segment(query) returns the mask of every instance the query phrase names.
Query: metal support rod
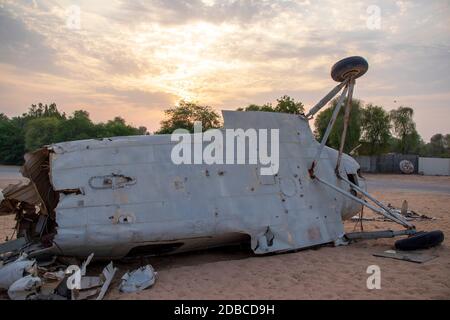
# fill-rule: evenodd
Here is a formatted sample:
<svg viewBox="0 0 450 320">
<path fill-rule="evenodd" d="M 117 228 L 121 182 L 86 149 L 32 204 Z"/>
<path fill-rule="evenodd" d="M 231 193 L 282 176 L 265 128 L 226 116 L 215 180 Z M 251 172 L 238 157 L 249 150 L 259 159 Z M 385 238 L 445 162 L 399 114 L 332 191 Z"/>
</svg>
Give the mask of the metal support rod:
<svg viewBox="0 0 450 320">
<path fill-rule="evenodd" d="M 393 221 L 405 227 L 409 228 L 413 227 L 410 224 L 401 220 L 397 219 L 389 214 L 384 210 L 380 209 L 361 199 L 332 184 L 317 177 L 315 177 L 316 180 L 322 183 L 345 196 L 369 208 L 375 212 L 380 214 Z"/>
<path fill-rule="evenodd" d="M 389 230 L 380 231 L 366 232 L 357 232 L 347 233 L 346 232 L 345 237 L 350 240 L 361 239 L 369 239 L 388 238 L 392 238 L 397 236 L 406 235 L 412 235 L 418 232 L 415 230 L 408 229 L 406 230 L 401 230 L 397 231 Z"/>
<path fill-rule="evenodd" d="M 314 158 L 310 168 L 309 171 L 311 177 L 314 178 L 314 170 L 315 168 L 318 164 L 323 149 L 327 141 L 335 122 L 341 108 L 343 102 L 347 94 L 348 90 L 348 86 L 346 86 L 341 95 L 334 109 L 333 113 L 319 147 Z"/>
<path fill-rule="evenodd" d="M 347 86 L 348 81 L 344 81 L 339 84 L 334 88 L 322 99 L 313 107 L 312 107 L 308 113 L 305 117 L 309 119 L 309 118 L 313 117 L 316 113 L 330 101 L 346 84 Z"/>
<path fill-rule="evenodd" d="M 355 81 L 352 77 L 349 83 L 348 97 L 347 98 L 345 111 L 344 120 L 343 130 L 342 132 L 340 145 L 339 152 L 336 165 L 336 172 L 339 172 L 340 164 L 342 156 L 346 138 L 348 125 L 349 124 L 350 114 L 352 106 L 352 100 Z"/>
<path fill-rule="evenodd" d="M 381 202 L 364 190 L 357 185 L 345 178 L 340 175 L 339 174 L 338 178 L 349 184 L 352 188 L 359 192 L 372 201 L 381 208 L 396 219 L 400 220 L 403 224 L 409 228 L 414 228 L 414 226 L 407 221 L 404 217 L 397 213 L 392 211 L 389 207 L 386 206 Z"/>
</svg>

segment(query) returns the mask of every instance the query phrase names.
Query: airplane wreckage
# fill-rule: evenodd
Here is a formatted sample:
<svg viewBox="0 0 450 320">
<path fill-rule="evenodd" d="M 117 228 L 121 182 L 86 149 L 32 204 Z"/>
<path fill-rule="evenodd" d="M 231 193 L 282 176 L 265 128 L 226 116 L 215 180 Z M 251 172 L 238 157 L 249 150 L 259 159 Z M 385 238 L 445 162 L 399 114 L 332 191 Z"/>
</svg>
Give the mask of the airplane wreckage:
<svg viewBox="0 0 450 320">
<path fill-rule="evenodd" d="M 331 72 L 332 78 L 339 83 L 306 114 L 297 115 L 280 113 L 223 111 L 224 129 L 279 129 L 279 168 L 276 174 L 262 175 L 262 164 L 207 164 L 177 165 L 171 159 L 171 152 L 175 144 L 170 135 L 153 135 L 109 138 L 57 143 L 25 155 L 22 175 L 29 179 L 28 183 L 8 186 L 4 191 L 0 207 L 0 215 L 15 215 L 17 238 L 1 245 L 3 259 L 23 253 L 37 258 L 41 255 L 69 256 L 83 258 L 93 253 L 99 259 L 118 259 L 124 257 L 175 253 L 247 241 L 255 254 L 286 252 L 328 243 L 343 244 L 355 239 L 366 239 L 404 235 L 417 242 L 419 246 L 431 246 L 442 242 L 443 233 L 418 233 L 410 222 L 398 212 L 380 202 L 368 193 L 357 162 L 343 151 L 350 114 L 355 80 L 368 71 L 367 61 L 360 57 L 350 57 L 335 63 Z M 405 228 L 398 231 L 390 231 L 345 233 L 343 222 L 361 211 L 364 206 Z M 321 142 L 315 140 L 308 121 L 335 96 L 341 92 L 327 129 Z M 341 108 L 345 109 L 343 133 L 339 150 L 327 147 L 326 143 Z"/>
</svg>

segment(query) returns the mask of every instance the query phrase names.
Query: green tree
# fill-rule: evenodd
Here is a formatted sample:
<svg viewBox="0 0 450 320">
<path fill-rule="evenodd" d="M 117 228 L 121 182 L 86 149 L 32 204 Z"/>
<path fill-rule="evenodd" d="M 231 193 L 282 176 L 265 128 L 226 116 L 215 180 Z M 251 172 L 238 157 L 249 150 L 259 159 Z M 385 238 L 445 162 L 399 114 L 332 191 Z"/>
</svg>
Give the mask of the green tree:
<svg viewBox="0 0 450 320">
<path fill-rule="evenodd" d="M 68 141 L 88 139 L 94 137 L 98 137 L 97 135 L 95 126 L 92 122 L 89 117 L 89 113 L 82 110 L 74 111 L 73 115 L 66 120 L 63 125 L 59 128 L 58 133 L 56 139 L 59 141 Z"/>
<path fill-rule="evenodd" d="M 237 111 L 252 111 L 273 112 L 277 112 L 295 114 L 299 114 L 304 112 L 304 106 L 302 102 L 297 102 L 292 98 L 286 95 L 285 95 L 278 99 L 277 100 L 277 104 L 274 108 L 271 103 L 267 103 L 263 105 L 250 104 L 250 105 L 244 108 L 238 108 Z"/>
<path fill-rule="evenodd" d="M 444 143 L 446 150 L 447 155 L 450 157 L 450 134 L 446 134 L 444 137 L 444 139 L 445 143 Z"/>
<path fill-rule="evenodd" d="M 446 142 L 444 136 L 444 135 L 439 133 L 432 136 L 430 140 L 430 144 L 431 150 L 430 150 L 433 155 L 439 156 L 445 154 L 446 150 Z"/>
<path fill-rule="evenodd" d="M 60 119 L 65 119 L 66 117 L 65 113 L 61 113 L 57 108 L 56 104 L 54 103 L 53 103 L 49 105 L 40 103 L 36 104 L 32 104 L 27 113 L 23 114 L 23 117 L 28 118 L 52 117 L 54 117 Z"/>
<path fill-rule="evenodd" d="M 213 128 L 217 128 L 221 126 L 220 115 L 209 106 L 203 106 L 191 102 L 181 101 L 178 106 L 169 109 L 165 111 L 166 119 L 161 122 L 161 128 L 155 134 L 169 134 L 178 129 L 185 129 L 190 132 L 194 132 L 194 122 L 199 120 L 202 124 L 203 131 Z"/>
<path fill-rule="evenodd" d="M 119 136 L 123 136 L 140 135 L 142 134 L 140 130 L 130 125 L 127 125 L 125 120 L 120 117 L 115 117 L 113 120 L 109 120 L 106 124 L 101 123 L 96 125 L 97 137 L 99 138 Z"/>
<path fill-rule="evenodd" d="M 357 99 L 352 99 L 351 111 L 349 124 L 347 130 L 347 134 L 345 142 L 344 151 L 348 153 L 353 149 L 358 146 L 361 134 L 361 116 L 362 110 L 361 101 Z M 332 116 L 333 111 L 337 104 L 338 99 L 335 99 L 331 102 L 331 106 L 320 112 L 315 119 L 314 126 L 315 124 L 315 129 L 314 133 L 317 140 L 321 141 L 325 133 L 327 127 Z M 346 101 L 344 103 L 340 110 L 333 128 L 327 141 L 327 146 L 338 149 L 340 145 L 344 122 L 345 105 Z"/>
<path fill-rule="evenodd" d="M 249 106 L 248 106 L 244 108 L 238 108 L 237 111 L 254 111 L 271 112 L 275 112 L 275 109 L 273 108 L 271 103 L 267 103 L 263 105 L 250 104 Z"/>
<path fill-rule="evenodd" d="M 26 126 L 25 133 L 25 149 L 28 151 L 32 151 L 42 147 L 42 146 L 50 144 L 61 141 L 57 138 L 62 127 L 63 120 L 56 117 L 39 117 L 28 122 Z"/>
<path fill-rule="evenodd" d="M 418 152 L 421 146 L 421 139 L 416 129 L 416 126 L 413 117 L 414 112 L 412 108 L 402 106 L 397 109 L 391 110 L 390 114 L 390 118 L 394 135 L 398 140 L 394 147 L 393 151 L 405 154 L 411 153 Z"/>
<path fill-rule="evenodd" d="M 141 126 L 137 128 L 138 134 L 139 135 L 149 135 L 149 133 L 146 127 L 145 126 Z"/>
<path fill-rule="evenodd" d="M 23 155 L 25 151 L 25 145 L 23 133 L 23 129 L 20 122 L 16 119 L 9 119 L 5 114 L 0 114 L 0 163 L 5 164 L 11 165 L 23 163 Z"/>
<path fill-rule="evenodd" d="M 57 108 L 55 103 L 48 105 L 40 103 L 31 106 L 27 112 L 18 117 L 8 118 L 5 114 L 0 114 L 0 163 L 5 164 L 14 164 L 19 165 L 23 163 L 23 156 L 25 152 L 34 150 L 48 144 L 64 141 L 69 141 L 93 138 L 99 138 L 115 136 L 123 136 L 148 134 L 147 129 L 143 127 L 136 128 L 127 124 L 123 118 L 118 117 L 105 123 L 94 124 L 90 119 L 88 112 L 81 110 L 75 111 L 71 116 L 67 118 L 65 113 L 61 113 Z"/>
<path fill-rule="evenodd" d="M 359 150 L 359 154 L 364 154 L 373 155 L 385 153 L 389 148 L 389 142 L 391 137 L 390 130 L 391 129 L 389 114 L 382 107 L 370 104 L 367 104 L 361 111 L 361 127 L 362 133 L 361 140 L 362 146 Z"/>
<path fill-rule="evenodd" d="M 297 102 L 292 98 L 286 95 L 285 95 L 279 99 L 277 99 L 277 104 L 275 108 L 274 107 L 275 112 L 289 113 L 292 114 L 299 114 L 304 112 L 304 106 L 301 102 Z"/>
<path fill-rule="evenodd" d="M 450 150 L 449 146 L 450 138 L 450 134 L 444 135 L 439 133 L 432 136 L 429 143 L 426 144 L 421 153 L 422 156 L 437 157 L 450 157 Z"/>
</svg>

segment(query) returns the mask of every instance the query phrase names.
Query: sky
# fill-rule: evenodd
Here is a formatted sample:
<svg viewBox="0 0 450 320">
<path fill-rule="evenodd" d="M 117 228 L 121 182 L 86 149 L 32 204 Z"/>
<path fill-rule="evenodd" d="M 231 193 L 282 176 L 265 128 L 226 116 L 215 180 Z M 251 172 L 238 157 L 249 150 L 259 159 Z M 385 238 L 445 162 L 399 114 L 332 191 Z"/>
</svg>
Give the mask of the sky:
<svg viewBox="0 0 450 320">
<path fill-rule="evenodd" d="M 75 110 L 86 109 L 94 121 L 105 121 L 119 115 L 135 126 L 145 126 L 151 131 L 157 130 L 167 108 L 174 106 L 182 99 L 212 106 L 215 110 L 234 109 L 253 103 L 259 104 L 271 102 L 286 94 L 304 103 L 308 110 L 337 84 L 330 77 L 331 66 L 341 58 L 354 55 L 364 56 L 369 62 L 369 72 L 357 81 L 354 97 L 384 107 L 387 111 L 402 105 L 414 108 L 418 131 L 426 142 L 435 133 L 450 133 L 450 0 L 427 1 L 273 0 L 99 0 L 95 1 L 37 0 L 10 1 L 0 0 L 0 112 L 10 116 L 22 114 L 33 103 L 56 103 L 59 109 L 69 114 Z"/>
</svg>

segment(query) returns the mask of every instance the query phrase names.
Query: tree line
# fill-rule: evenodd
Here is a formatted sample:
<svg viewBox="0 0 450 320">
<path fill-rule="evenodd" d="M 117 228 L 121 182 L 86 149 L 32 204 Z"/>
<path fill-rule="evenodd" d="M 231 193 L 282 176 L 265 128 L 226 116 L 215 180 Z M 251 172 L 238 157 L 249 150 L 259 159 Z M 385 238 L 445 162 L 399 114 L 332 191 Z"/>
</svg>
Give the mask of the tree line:
<svg viewBox="0 0 450 320">
<path fill-rule="evenodd" d="M 382 107 L 369 103 L 365 105 L 359 100 L 353 98 L 351 109 L 351 118 L 348 129 L 344 151 L 360 155 L 377 155 L 391 152 L 403 154 L 416 154 L 427 157 L 450 157 L 450 134 L 444 135 L 440 133 L 433 135 L 428 143 L 425 143 L 417 131 L 415 122 L 413 118 L 415 112 L 412 108 L 402 106 L 389 112 Z M 334 99 L 328 108 L 319 113 L 315 120 L 315 135 L 318 140 L 322 139 L 334 108 L 337 103 L 337 99 Z M 334 128 L 331 133 L 327 144 L 331 147 L 338 148 L 340 144 L 341 135 L 344 119 L 344 108 L 342 108 L 338 115 Z"/>
<path fill-rule="evenodd" d="M 32 151 L 46 145 L 59 142 L 116 136 L 141 135 L 147 133 L 147 129 L 143 127 L 136 128 L 127 124 L 123 118 L 117 117 L 104 123 L 93 123 L 89 116 L 89 112 L 82 110 L 78 110 L 68 117 L 65 113 L 59 111 L 54 103 L 49 105 L 40 103 L 30 107 L 27 113 L 15 117 L 9 118 L 0 112 L 0 163 L 4 164 L 19 165 L 23 163 L 23 155 L 27 152 Z"/>
<path fill-rule="evenodd" d="M 358 99 L 352 99 L 351 114 L 344 151 L 360 155 L 377 155 L 391 152 L 405 154 L 418 154 L 422 156 L 439 157 L 450 157 L 450 134 L 434 134 L 427 144 L 423 141 L 416 129 L 416 125 L 413 119 L 414 112 L 412 108 L 402 106 L 389 112 L 382 107 L 369 103 L 365 105 Z M 209 106 L 204 106 L 194 103 L 181 101 L 179 106 L 171 108 L 165 111 L 166 118 L 161 123 L 161 127 L 155 134 L 166 134 L 171 133 L 178 128 L 184 128 L 193 133 L 194 121 L 202 121 L 203 130 L 221 127 L 220 115 Z M 242 108 L 238 108 L 237 111 L 248 111 L 281 112 L 295 114 L 301 114 L 305 112 L 303 104 L 286 95 L 278 99 L 275 105 L 268 103 L 262 105 L 252 104 Z M 320 112 L 314 120 L 315 129 L 314 134 L 317 140 L 321 141 L 329 122 L 337 102 L 335 98 L 329 106 Z M 339 148 L 344 121 L 344 108 L 341 108 L 326 145 L 336 149 Z"/>
<path fill-rule="evenodd" d="M 19 165 L 23 163 L 23 156 L 26 152 L 57 142 L 117 136 L 144 135 L 149 133 L 145 127 L 134 127 L 130 125 L 120 116 L 106 122 L 93 123 L 87 111 L 78 110 L 69 116 L 58 110 L 56 104 L 45 105 L 40 103 L 30 107 L 27 113 L 10 118 L 0 112 L 0 164 Z M 439 157 L 450 157 L 450 134 L 434 134 L 427 144 L 423 141 L 416 129 L 416 125 L 413 119 L 414 112 L 412 108 L 402 106 L 388 112 L 383 107 L 369 103 L 365 105 L 360 100 L 352 99 L 351 115 L 344 152 L 361 155 L 374 155 L 392 152 L 406 154 L 418 154 L 422 156 Z M 165 110 L 165 119 L 161 121 L 161 127 L 153 134 L 169 134 L 180 127 L 193 133 L 194 121 L 202 121 L 203 130 L 222 127 L 221 116 L 210 106 L 184 101 L 180 101 L 179 105 Z M 243 111 L 284 112 L 282 113 L 300 114 L 304 113 L 304 104 L 286 95 L 277 100 L 275 105 L 268 103 L 261 105 L 252 104 L 236 110 Z M 338 99 L 334 99 L 329 106 L 318 114 L 314 120 L 315 129 L 314 136 L 321 141 Z M 342 107 L 326 145 L 336 149 L 339 147 L 344 120 L 344 109 Z"/>
</svg>

